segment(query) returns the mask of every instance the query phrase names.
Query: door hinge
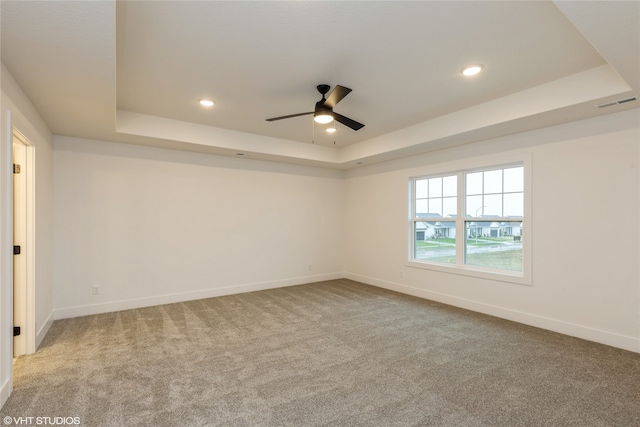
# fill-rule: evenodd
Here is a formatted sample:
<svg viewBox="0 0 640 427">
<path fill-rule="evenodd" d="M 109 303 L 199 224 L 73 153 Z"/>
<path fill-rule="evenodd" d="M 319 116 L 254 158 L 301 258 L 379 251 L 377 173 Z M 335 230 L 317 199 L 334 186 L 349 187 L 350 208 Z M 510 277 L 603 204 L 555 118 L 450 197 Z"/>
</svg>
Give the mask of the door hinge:
<svg viewBox="0 0 640 427">
<path fill-rule="evenodd" d="M 14 326 L 13 329 L 13 336 L 19 336 L 21 333 L 21 327 L 17 326 Z"/>
<path fill-rule="evenodd" d="M 13 248 L 13 254 L 15 255 L 19 255 L 21 252 L 21 246 L 17 245 L 14 245 Z"/>
<path fill-rule="evenodd" d="M 15 164 L 14 162 L 13 167 L 13 173 L 16 174 L 20 174 L 21 170 L 21 168 L 20 164 Z"/>
</svg>

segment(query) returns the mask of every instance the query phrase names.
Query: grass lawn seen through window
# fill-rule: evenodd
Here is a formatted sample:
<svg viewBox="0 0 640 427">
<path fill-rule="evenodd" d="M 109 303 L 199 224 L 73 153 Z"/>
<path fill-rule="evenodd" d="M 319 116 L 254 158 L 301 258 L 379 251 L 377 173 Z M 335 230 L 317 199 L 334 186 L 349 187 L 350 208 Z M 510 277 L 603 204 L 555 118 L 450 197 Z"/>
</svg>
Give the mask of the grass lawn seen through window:
<svg viewBox="0 0 640 427">
<path fill-rule="evenodd" d="M 522 241 L 514 241 L 513 236 L 505 236 L 503 237 L 471 237 L 466 240 L 467 251 L 464 264 L 513 271 L 522 271 Z M 416 241 L 416 251 L 415 258 L 435 262 L 450 263 L 455 263 L 455 251 L 456 241 L 452 238 L 442 238 L 438 239 L 431 239 L 424 241 Z"/>
</svg>

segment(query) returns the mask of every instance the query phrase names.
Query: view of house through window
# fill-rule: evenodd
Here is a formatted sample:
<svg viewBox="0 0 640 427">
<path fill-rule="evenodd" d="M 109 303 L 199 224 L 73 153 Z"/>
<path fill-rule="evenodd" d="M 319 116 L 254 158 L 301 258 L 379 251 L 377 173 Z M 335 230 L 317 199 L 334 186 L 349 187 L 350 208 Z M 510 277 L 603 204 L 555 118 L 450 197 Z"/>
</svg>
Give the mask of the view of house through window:
<svg viewBox="0 0 640 427">
<path fill-rule="evenodd" d="M 415 237 L 414 256 L 417 259 L 456 264 L 456 224 L 455 220 L 457 213 L 457 175 L 438 177 L 415 180 L 415 216 L 418 220 L 414 221 L 414 231 Z"/>
<path fill-rule="evenodd" d="M 413 261 L 464 266 L 475 266 L 494 270 L 523 271 L 523 237 L 522 226 L 524 218 L 524 167 L 519 165 L 482 170 L 464 171 L 458 173 L 412 179 L 412 235 Z"/>
</svg>

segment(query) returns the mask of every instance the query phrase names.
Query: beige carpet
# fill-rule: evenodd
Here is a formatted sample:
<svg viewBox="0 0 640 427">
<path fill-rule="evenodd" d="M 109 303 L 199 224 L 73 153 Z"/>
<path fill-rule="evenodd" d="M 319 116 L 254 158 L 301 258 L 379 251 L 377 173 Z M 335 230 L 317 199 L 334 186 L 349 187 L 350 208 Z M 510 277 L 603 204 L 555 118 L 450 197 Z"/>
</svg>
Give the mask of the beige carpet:
<svg viewBox="0 0 640 427">
<path fill-rule="evenodd" d="M 640 426 L 640 355 L 345 280 L 339 280 L 58 321 L 55 321 L 37 353 L 16 360 L 14 393 L 0 413 L 0 423 L 4 417 L 77 417 L 82 426 L 553 426 Z"/>
</svg>

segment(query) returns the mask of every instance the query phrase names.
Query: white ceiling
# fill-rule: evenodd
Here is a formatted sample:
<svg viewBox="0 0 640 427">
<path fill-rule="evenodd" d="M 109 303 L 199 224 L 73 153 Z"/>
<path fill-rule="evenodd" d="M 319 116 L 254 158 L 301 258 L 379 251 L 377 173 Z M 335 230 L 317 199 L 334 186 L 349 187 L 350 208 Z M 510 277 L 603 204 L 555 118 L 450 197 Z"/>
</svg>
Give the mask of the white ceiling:
<svg viewBox="0 0 640 427">
<path fill-rule="evenodd" d="M 638 95 L 640 84 L 640 1 L 565 2 L 527 1 L 510 2 L 294 1 L 289 2 L 189 1 L 1 1 L 2 61 L 40 113 L 54 134 L 231 155 L 241 152 L 248 157 L 337 168 L 349 168 L 578 119 L 638 107 L 638 101 L 603 109 L 595 108 L 596 104 Z M 322 83 L 347 86 L 353 90 L 334 110 L 365 124 L 358 132 L 339 125 L 335 136 L 330 136 L 308 116 L 267 123 L 265 118 L 310 111 L 320 98 L 315 86 Z M 468 79 L 459 73 L 464 65 L 483 63 L 484 72 Z M 210 110 L 200 107 L 197 100 L 207 97 L 217 102 Z"/>
</svg>

